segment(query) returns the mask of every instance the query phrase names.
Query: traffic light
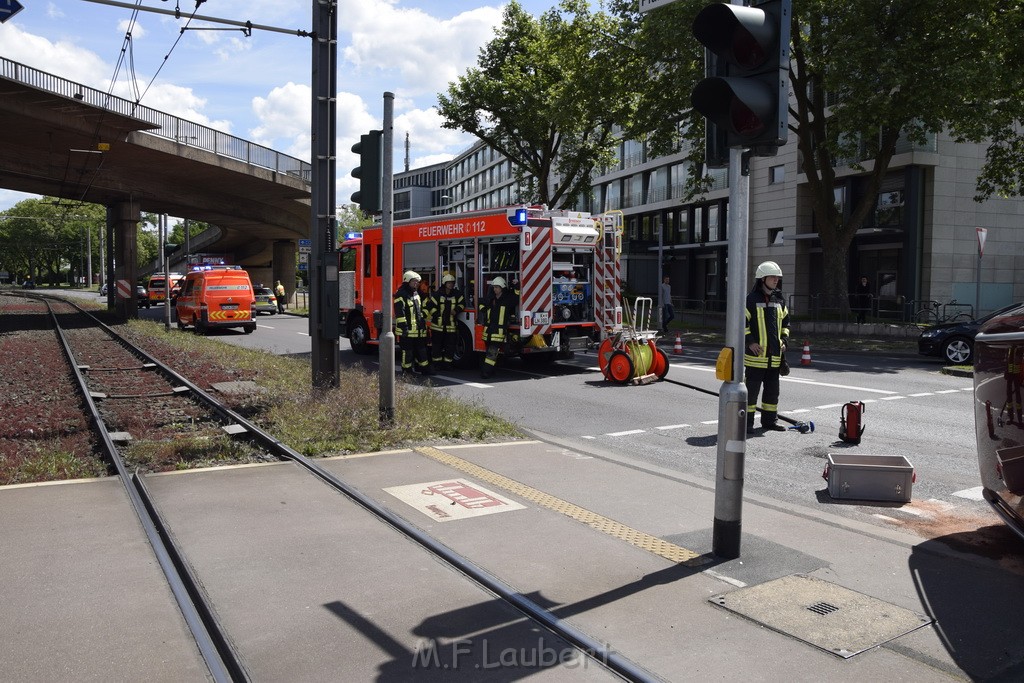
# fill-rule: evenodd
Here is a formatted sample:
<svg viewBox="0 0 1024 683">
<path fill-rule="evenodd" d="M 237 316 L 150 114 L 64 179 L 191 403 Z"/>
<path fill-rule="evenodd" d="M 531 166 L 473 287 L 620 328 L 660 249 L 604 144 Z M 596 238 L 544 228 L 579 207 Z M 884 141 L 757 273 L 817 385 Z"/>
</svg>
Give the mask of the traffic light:
<svg viewBox="0 0 1024 683">
<path fill-rule="evenodd" d="M 182 246 L 181 244 L 165 243 L 164 247 L 164 251 L 165 257 L 169 257 L 180 250 Z"/>
<path fill-rule="evenodd" d="M 772 156 L 788 139 L 789 46 L 792 0 L 767 0 L 750 7 L 720 3 L 709 5 L 699 12 L 693 24 L 694 35 L 708 50 L 707 76 L 692 90 L 691 103 L 709 121 L 709 135 L 716 128 L 725 134 L 727 146 L 750 149 L 754 156 Z"/>
<path fill-rule="evenodd" d="M 351 175 L 361 181 L 359 190 L 351 195 L 351 200 L 360 206 L 361 210 L 369 214 L 377 214 L 382 212 L 382 196 L 383 174 L 382 164 L 383 150 L 383 130 L 371 130 L 368 134 L 360 135 L 360 141 L 352 146 L 351 151 L 359 155 L 360 159 L 360 165 L 353 169 Z"/>
</svg>

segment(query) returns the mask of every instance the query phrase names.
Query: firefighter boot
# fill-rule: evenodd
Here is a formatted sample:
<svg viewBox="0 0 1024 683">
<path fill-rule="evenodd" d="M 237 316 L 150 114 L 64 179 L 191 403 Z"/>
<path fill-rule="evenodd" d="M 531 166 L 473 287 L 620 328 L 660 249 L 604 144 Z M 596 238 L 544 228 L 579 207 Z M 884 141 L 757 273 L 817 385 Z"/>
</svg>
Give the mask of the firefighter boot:
<svg viewBox="0 0 1024 683">
<path fill-rule="evenodd" d="M 769 411 L 765 410 L 762 414 L 761 424 L 763 429 L 766 431 L 786 431 L 786 428 L 778 423 L 777 412 L 775 411 Z"/>
<path fill-rule="evenodd" d="M 756 408 L 748 407 L 746 418 L 746 430 L 747 434 L 751 434 L 755 432 L 755 427 L 754 422 L 755 420 Z"/>
</svg>

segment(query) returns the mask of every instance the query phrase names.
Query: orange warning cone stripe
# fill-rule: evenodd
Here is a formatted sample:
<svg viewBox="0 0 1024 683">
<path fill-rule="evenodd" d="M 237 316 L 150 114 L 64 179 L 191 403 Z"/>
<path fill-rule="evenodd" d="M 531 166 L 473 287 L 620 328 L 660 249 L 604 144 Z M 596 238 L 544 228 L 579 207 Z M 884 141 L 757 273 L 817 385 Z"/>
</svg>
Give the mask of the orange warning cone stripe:
<svg viewBox="0 0 1024 683">
<path fill-rule="evenodd" d="M 673 351 L 673 354 L 678 355 L 682 355 L 683 351 L 681 340 L 681 334 L 677 333 L 675 340 Z"/>
<path fill-rule="evenodd" d="M 809 343 L 806 339 L 802 351 L 801 361 L 801 365 L 806 366 L 811 365 L 811 359 Z"/>
</svg>

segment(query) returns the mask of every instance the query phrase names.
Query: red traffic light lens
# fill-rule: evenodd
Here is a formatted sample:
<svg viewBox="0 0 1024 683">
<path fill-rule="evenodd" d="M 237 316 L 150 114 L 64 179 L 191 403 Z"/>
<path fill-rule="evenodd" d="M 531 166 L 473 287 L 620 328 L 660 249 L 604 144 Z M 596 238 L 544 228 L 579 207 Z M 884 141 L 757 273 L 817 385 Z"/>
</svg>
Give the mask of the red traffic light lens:
<svg viewBox="0 0 1024 683">
<path fill-rule="evenodd" d="M 756 136 L 764 132 L 766 128 L 764 121 L 738 98 L 734 98 L 730 104 L 730 122 L 732 130 L 738 135 L 744 138 Z"/>
</svg>

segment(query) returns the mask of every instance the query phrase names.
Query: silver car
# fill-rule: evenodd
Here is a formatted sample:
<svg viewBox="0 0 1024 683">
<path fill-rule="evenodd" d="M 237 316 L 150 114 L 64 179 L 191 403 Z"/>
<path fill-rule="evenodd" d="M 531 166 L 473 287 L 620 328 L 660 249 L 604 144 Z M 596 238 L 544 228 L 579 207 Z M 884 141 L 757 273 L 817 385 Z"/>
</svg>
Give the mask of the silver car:
<svg viewBox="0 0 1024 683">
<path fill-rule="evenodd" d="M 268 287 L 254 286 L 255 303 L 254 310 L 257 313 L 267 313 L 274 314 L 278 312 L 277 300 L 272 290 Z"/>
</svg>

